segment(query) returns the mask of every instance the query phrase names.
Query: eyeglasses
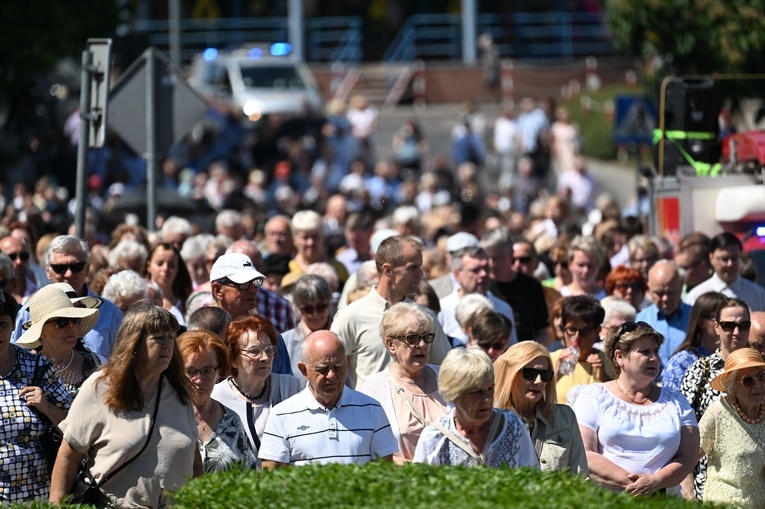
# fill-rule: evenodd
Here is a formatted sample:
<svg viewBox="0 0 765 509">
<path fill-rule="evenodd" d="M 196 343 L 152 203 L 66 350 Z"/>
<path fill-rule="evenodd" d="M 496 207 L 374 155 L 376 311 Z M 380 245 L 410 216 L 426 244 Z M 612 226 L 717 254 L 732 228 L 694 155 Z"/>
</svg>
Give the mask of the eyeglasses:
<svg viewBox="0 0 765 509">
<path fill-rule="evenodd" d="M 257 358 L 261 357 L 262 353 L 265 353 L 267 357 L 273 357 L 277 352 L 278 348 L 274 345 L 269 345 L 262 348 L 258 347 L 254 347 L 248 350 L 242 350 L 241 352 L 242 354 L 253 358 Z"/>
<path fill-rule="evenodd" d="M 499 351 L 504 351 L 508 348 L 508 344 L 505 340 L 505 342 L 501 342 L 493 343 L 482 344 L 478 343 L 478 346 L 483 350 L 487 352 L 490 350 Z"/>
<path fill-rule="evenodd" d="M 745 389 L 750 390 L 754 388 L 756 382 L 758 382 L 761 386 L 765 386 L 765 371 L 761 371 L 757 376 L 747 376 L 738 381 L 744 386 Z"/>
<path fill-rule="evenodd" d="M 622 282 L 615 285 L 620 291 L 625 291 L 631 289 L 634 291 L 639 291 L 643 289 L 643 285 L 638 282 Z"/>
<path fill-rule="evenodd" d="M 733 332 L 738 327 L 740 331 L 744 332 L 750 330 L 751 326 L 751 321 L 743 321 L 739 322 L 729 321 L 718 321 L 719 326 L 726 332 Z"/>
<path fill-rule="evenodd" d="M 53 271 L 58 275 L 62 275 L 66 274 L 67 270 L 71 270 L 72 274 L 81 272 L 86 266 L 86 262 L 77 262 L 70 264 L 51 264 L 50 266 Z"/>
<path fill-rule="evenodd" d="M 426 333 L 421 335 L 417 334 L 409 334 L 405 336 L 391 336 L 392 339 L 399 340 L 403 340 L 411 347 L 415 347 L 419 345 L 420 341 L 424 342 L 426 344 L 430 344 L 434 342 L 435 338 L 435 333 Z"/>
<path fill-rule="evenodd" d="M 314 306 L 310 305 L 302 306 L 299 308 L 303 314 L 308 315 L 312 315 L 315 313 L 321 313 L 325 312 L 328 308 L 328 304 L 318 304 Z"/>
<path fill-rule="evenodd" d="M 564 330 L 567 334 L 574 337 L 577 333 L 583 336 L 587 336 L 594 331 L 594 327 L 588 326 L 579 328 L 571 327 L 565 327 Z"/>
<path fill-rule="evenodd" d="M 264 278 L 256 278 L 250 281 L 243 283 L 236 283 L 226 278 L 217 281 L 222 285 L 227 286 L 234 287 L 243 292 L 248 291 L 251 287 L 260 288 L 264 282 Z"/>
<path fill-rule="evenodd" d="M 568 269 L 569 266 L 568 261 L 557 261 L 559 262 L 554 262 L 554 265 L 559 266 L 563 269 Z"/>
<path fill-rule="evenodd" d="M 71 325 L 78 326 L 81 322 L 81 318 L 56 318 L 45 323 L 54 323 L 57 328 L 61 330 L 65 330 L 67 328 Z"/>
<path fill-rule="evenodd" d="M 641 327 L 645 327 L 653 330 L 653 328 L 647 323 L 643 321 L 635 322 L 625 322 L 615 330 L 614 336 L 619 337 L 623 334 L 635 331 L 636 330 Z"/>
<path fill-rule="evenodd" d="M 316 372 L 323 376 L 328 376 L 329 372 L 332 371 L 337 375 L 341 375 L 345 372 L 346 366 L 342 365 L 331 365 L 333 366 L 318 365 L 311 368 Z"/>
<path fill-rule="evenodd" d="M 14 253 L 8 253 L 7 255 L 12 261 L 16 261 L 17 258 L 24 262 L 29 260 L 30 256 L 31 255 L 27 252 L 18 252 Z"/>
<path fill-rule="evenodd" d="M 542 382 L 550 382 L 554 376 L 554 372 L 551 370 L 544 370 L 533 368 L 527 368 L 523 367 L 521 371 L 522 376 L 525 380 L 532 381 L 536 381 L 537 377 L 541 377 Z"/>
<path fill-rule="evenodd" d="M 514 260 L 518 262 L 523 264 L 527 264 L 531 262 L 532 260 L 532 256 L 517 256 L 519 257 L 514 257 Z"/>
<path fill-rule="evenodd" d="M 195 378 L 198 374 L 205 378 L 209 378 L 218 371 L 219 367 L 206 367 L 198 370 L 191 368 L 186 368 L 185 371 L 186 376 L 190 379 Z"/>
</svg>

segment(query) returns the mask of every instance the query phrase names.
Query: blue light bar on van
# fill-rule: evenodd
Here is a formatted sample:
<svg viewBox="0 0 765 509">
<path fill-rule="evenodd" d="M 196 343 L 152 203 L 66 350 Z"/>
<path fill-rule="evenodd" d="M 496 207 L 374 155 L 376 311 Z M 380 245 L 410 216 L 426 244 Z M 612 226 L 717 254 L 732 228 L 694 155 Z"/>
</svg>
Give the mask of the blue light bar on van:
<svg viewBox="0 0 765 509">
<path fill-rule="evenodd" d="M 262 56 L 263 52 L 261 48 L 252 48 L 248 53 L 248 57 L 253 60 L 259 60 Z"/>
<path fill-rule="evenodd" d="M 270 54 L 273 56 L 285 56 L 291 53 L 291 44 L 284 42 L 278 42 L 280 43 L 275 43 L 271 45 L 270 50 Z"/>
<path fill-rule="evenodd" d="M 765 237 L 765 226 L 757 226 L 755 230 L 755 234 L 759 237 Z"/>
<path fill-rule="evenodd" d="M 218 55 L 218 50 L 214 48 L 206 48 L 203 53 L 203 57 L 204 61 L 211 61 L 216 59 Z"/>
</svg>

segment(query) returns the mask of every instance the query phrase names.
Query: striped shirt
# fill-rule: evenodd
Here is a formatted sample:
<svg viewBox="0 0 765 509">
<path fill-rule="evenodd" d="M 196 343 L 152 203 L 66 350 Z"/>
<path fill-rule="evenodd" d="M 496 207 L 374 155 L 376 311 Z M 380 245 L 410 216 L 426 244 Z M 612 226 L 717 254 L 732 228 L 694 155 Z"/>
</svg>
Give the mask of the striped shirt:
<svg viewBox="0 0 765 509">
<path fill-rule="evenodd" d="M 328 409 L 319 404 L 308 388 L 275 406 L 272 410 L 267 421 L 259 453 L 260 461 L 272 461 L 293 465 L 321 463 L 365 464 L 375 459 L 393 454 L 399 450 L 383 408 L 377 401 L 345 386 L 336 407 Z"/>
</svg>

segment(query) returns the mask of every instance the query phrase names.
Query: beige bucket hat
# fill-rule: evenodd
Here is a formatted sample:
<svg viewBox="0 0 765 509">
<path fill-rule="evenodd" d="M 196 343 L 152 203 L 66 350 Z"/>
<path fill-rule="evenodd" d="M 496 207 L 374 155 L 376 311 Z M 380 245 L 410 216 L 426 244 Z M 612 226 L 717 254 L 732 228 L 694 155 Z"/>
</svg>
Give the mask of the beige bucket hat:
<svg viewBox="0 0 765 509">
<path fill-rule="evenodd" d="M 81 322 L 78 326 L 78 338 L 82 337 L 90 331 L 98 321 L 99 313 L 98 309 L 76 307 L 64 290 L 53 285 L 49 285 L 39 290 L 29 299 L 29 307 L 31 320 L 29 328 L 17 339 L 16 344 L 25 348 L 36 348 L 41 344 L 40 337 L 43 327 L 47 321 L 57 318 L 80 318 Z"/>
</svg>

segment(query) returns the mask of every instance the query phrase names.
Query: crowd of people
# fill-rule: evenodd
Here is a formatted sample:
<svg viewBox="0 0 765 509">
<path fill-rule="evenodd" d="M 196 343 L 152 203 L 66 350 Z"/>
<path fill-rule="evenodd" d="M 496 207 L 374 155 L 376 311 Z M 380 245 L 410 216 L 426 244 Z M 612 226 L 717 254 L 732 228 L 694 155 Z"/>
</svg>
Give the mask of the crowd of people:
<svg viewBox="0 0 765 509">
<path fill-rule="evenodd" d="M 270 185 L 256 172 L 240 183 L 231 167 L 215 161 L 194 176 L 186 196 L 206 200 L 216 214 L 208 223 L 171 215 L 151 233 L 126 216 L 108 232 L 102 215 L 89 214 L 85 239 L 70 235 L 66 209 L 49 208 L 50 182 L 42 182 L 33 195 L 20 194 L 7 205 L 0 232 L 0 372 L 3 388 L 0 500 L 65 500 L 86 470 L 103 507 L 165 507 L 170 493 L 190 477 L 233 468 L 265 469 L 319 463 L 411 462 L 567 471 L 612 490 L 643 496 L 658 492 L 755 508 L 765 498 L 765 289 L 750 280 L 737 236 L 691 232 L 677 245 L 645 233 L 641 219 L 624 213 L 610 200 L 581 200 L 579 184 L 558 188 L 580 169 L 575 136 L 563 110 L 552 127 L 533 101 L 522 102 L 518 118 L 506 111 L 494 128 L 494 161 L 457 159 L 481 153 L 463 145 L 484 142 L 485 122 L 470 104 L 455 131 L 455 171 L 424 160 L 428 146 L 417 124 L 409 121 L 396 141 L 409 162 L 378 160 L 374 144 L 375 112 L 370 104 L 356 100 L 352 114 L 335 105 L 322 129 L 324 153 L 308 168 L 309 144 L 284 145 L 304 167 L 275 164 Z M 46 439 L 53 427 L 64 435 L 60 447 L 52 452 Z M 487 182 L 507 186 L 498 193 L 485 189 Z M 200 154 L 189 149 L 184 167 Z"/>
</svg>

